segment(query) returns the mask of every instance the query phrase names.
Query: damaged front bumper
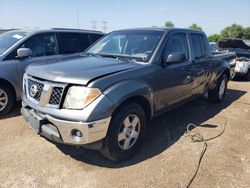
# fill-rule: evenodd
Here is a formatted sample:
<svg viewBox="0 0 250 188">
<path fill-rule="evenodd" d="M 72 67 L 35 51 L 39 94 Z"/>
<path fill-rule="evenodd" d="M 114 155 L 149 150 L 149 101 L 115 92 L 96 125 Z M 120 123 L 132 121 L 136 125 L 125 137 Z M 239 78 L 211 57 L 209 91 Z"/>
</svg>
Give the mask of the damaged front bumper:
<svg viewBox="0 0 250 188">
<path fill-rule="evenodd" d="M 81 145 L 90 144 L 105 138 L 107 133 L 111 118 L 111 116 L 101 120 L 90 122 L 81 122 L 69 121 L 56 118 L 36 111 L 28 106 L 24 102 L 21 111 L 22 115 L 30 127 L 34 130 L 39 134 L 45 137 L 50 140 L 60 143 L 68 144 L 73 145 Z"/>
</svg>

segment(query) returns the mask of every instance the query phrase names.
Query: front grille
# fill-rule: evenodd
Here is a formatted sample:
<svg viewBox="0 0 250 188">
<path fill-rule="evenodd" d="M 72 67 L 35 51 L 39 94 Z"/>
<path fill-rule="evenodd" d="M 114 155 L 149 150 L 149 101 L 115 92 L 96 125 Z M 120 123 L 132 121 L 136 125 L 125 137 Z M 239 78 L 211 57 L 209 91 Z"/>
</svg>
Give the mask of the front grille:
<svg viewBox="0 0 250 188">
<path fill-rule="evenodd" d="M 60 105 L 60 103 L 63 93 L 64 88 L 60 87 L 54 87 L 49 101 L 49 104 L 54 105 Z"/>
<path fill-rule="evenodd" d="M 55 108 L 59 108 L 63 95 L 64 90 L 66 86 L 66 84 L 60 83 L 56 83 L 31 77 L 32 76 L 27 76 L 27 81 L 24 86 L 25 89 L 26 87 L 26 95 L 28 99 L 35 103 L 40 105 L 41 106 L 45 106 Z"/>
<path fill-rule="evenodd" d="M 40 101 L 41 95 L 43 90 L 44 84 L 40 83 L 30 79 L 28 79 L 28 92 L 30 96 L 31 97 L 37 101 Z M 32 85 L 33 86 L 36 86 L 37 88 L 37 92 L 35 96 L 31 96 L 30 94 Z"/>
</svg>

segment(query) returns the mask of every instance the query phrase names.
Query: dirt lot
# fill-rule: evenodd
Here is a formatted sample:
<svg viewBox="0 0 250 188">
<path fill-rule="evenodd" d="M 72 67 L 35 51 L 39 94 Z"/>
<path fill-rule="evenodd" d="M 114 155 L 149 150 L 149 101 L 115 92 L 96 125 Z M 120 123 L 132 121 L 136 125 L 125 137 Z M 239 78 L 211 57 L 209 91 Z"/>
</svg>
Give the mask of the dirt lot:
<svg viewBox="0 0 250 188">
<path fill-rule="evenodd" d="M 143 146 L 136 156 L 130 160 L 119 164 L 115 164 L 106 160 L 98 152 L 74 148 L 67 146 L 57 146 L 38 136 L 31 129 L 27 128 L 19 113 L 20 107 L 19 103 L 17 108 L 11 115 L 0 120 L 0 187 L 108 187 L 185 187 L 195 171 L 203 144 L 190 142 L 188 137 L 183 136 L 188 123 L 203 124 L 204 126 L 193 130 L 198 131 L 206 138 L 214 136 L 220 132 L 223 128 L 223 124 L 227 121 L 226 129 L 223 135 L 216 139 L 208 142 L 208 148 L 205 154 L 200 168 L 196 178 L 191 187 L 249 187 L 250 183 L 250 149 L 249 145 L 250 139 L 250 82 L 241 82 L 230 82 L 229 88 L 225 102 L 220 105 L 214 105 L 209 103 L 204 99 L 198 99 L 170 112 L 164 114 L 153 121 L 149 127 L 147 137 Z"/>
</svg>

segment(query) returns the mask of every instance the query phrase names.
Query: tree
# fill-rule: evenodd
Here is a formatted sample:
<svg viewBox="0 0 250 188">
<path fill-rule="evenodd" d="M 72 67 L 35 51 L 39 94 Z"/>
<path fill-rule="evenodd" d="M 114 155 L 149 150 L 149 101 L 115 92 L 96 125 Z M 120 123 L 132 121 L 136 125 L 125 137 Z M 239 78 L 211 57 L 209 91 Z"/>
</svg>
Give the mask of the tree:
<svg viewBox="0 0 250 188">
<path fill-rule="evenodd" d="M 241 25 L 237 24 L 232 24 L 232 25 L 225 28 L 221 31 L 221 38 L 233 38 L 244 39 L 246 34 L 245 31 L 245 30 Z"/>
<path fill-rule="evenodd" d="M 193 24 L 190 26 L 189 25 L 189 29 L 200 30 L 202 31 L 202 28 L 196 24 L 195 23 Z"/>
<path fill-rule="evenodd" d="M 246 27 L 248 28 L 245 28 L 245 39 L 250 40 L 250 27 Z"/>
<path fill-rule="evenodd" d="M 171 28 L 175 27 L 174 23 L 170 21 L 166 21 L 168 22 L 165 22 L 165 27 Z"/>
<path fill-rule="evenodd" d="M 208 37 L 210 42 L 216 42 L 220 39 L 220 35 L 218 34 L 213 34 Z"/>
</svg>

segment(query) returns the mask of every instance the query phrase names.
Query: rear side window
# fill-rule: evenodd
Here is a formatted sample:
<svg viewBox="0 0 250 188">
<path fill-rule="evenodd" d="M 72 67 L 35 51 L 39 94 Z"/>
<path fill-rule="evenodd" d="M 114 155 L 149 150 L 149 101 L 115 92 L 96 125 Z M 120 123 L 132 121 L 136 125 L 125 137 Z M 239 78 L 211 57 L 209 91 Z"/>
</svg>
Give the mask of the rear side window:
<svg viewBox="0 0 250 188">
<path fill-rule="evenodd" d="M 196 58 L 201 58 L 206 56 L 206 45 L 205 40 L 203 35 L 199 34 L 191 34 L 191 38 L 194 50 L 195 59 Z"/>
<path fill-rule="evenodd" d="M 182 33 L 177 33 L 179 34 L 174 34 L 171 36 L 169 38 L 165 46 L 164 51 L 164 56 L 167 56 L 173 53 L 180 52 L 185 53 L 186 59 L 190 58 L 189 57 L 189 51 L 187 39 L 186 34 Z"/>
<path fill-rule="evenodd" d="M 62 54 L 67 54 L 71 53 L 82 52 L 90 46 L 90 43 L 88 34 L 84 33 L 61 33 L 57 35 L 58 37 L 59 49 L 59 53 Z"/>
<path fill-rule="evenodd" d="M 103 36 L 104 35 L 98 34 L 89 34 L 90 38 L 92 44 Z"/>
</svg>

